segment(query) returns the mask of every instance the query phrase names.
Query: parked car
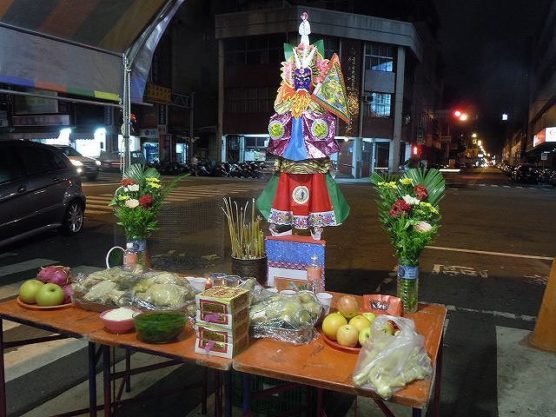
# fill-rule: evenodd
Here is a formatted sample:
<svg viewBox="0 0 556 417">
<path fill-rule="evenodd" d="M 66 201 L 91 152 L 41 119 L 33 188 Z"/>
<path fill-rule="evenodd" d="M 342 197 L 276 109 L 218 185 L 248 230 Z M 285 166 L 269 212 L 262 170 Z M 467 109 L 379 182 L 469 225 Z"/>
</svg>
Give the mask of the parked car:
<svg viewBox="0 0 556 417">
<path fill-rule="evenodd" d="M 10 140 L 0 142 L 0 246 L 2 246 L 50 229 L 58 229 L 69 235 L 80 232 L 83 226 L 86 198 L 82 191 L 80 175 L 76 171 L 74 166 L 63 152 L 56 147 L 28 141 Z"/>
<path fill-rule="evenodd" d="M 69 159 L 74 166 L 77 171 L 80 175 L 85 177 L 90 180 L 95 180 L 98 176 L 100 170 L 101 162 L 93 158 L 84 156 L 76 150 L 70 146 L 66 145 L 53 145 L 60 149 Z"/>
<path fill-rule="evenodd" d="M 121 171 L 123 164 L 123 152 L 113 151 L 115 152 L 101 152 L 99 158 L 101 169 L 105 171 Z M 141 151 L 130 151 L 130 164 L 138 164 L 145 165 L 146 163 L 145 157 Z"/>
</svg>

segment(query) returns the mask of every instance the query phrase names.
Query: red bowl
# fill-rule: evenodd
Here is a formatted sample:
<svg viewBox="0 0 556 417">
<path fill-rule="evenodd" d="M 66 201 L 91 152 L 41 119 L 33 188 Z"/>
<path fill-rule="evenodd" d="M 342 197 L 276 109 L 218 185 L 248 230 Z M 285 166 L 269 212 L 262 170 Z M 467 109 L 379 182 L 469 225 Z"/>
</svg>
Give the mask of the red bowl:
<svg viewBox="0 0 556 417">
<path fill-rule="evenodd" d="M 122 320 L 113 320 L 106 317 L 106 315 L 116 309 L 110 309 L 112 310 L 107 310 L 101 313 L 100 317 L 107 331 L 114 333 L 123 333 L 130 332 L 134 327 L 134 323 L 133 318 L 126 319 Z"/>
</svg>

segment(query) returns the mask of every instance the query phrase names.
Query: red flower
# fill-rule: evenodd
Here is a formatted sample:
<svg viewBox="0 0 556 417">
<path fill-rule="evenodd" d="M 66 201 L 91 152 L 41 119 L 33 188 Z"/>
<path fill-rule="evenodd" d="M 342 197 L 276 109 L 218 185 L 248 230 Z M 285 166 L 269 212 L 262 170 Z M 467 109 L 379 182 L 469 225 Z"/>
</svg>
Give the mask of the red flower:
<svg viewBox="0 0 556 417">
<path fill-rule="evenodd" d="M 143 207 L 147 208 L 151 207 L 153 203 L 153 199 L 152 196 L 147 194 L 148 195 L 144 195 L 139 198 L 139 205 Z"/>
<path fill-rule="evenodd" d="M 420 184 L 417 184 L 414 188 L 414 190 L 416 197 L 417 198 L 422 201 L 427 199 L 428 195 L 428 191 L 427 191 L 426 187 Z"/>
<path fill-rule="evenodd" d="M 125 178 L 121 180 L 122 187 L 123 186 L 125 187 L 136 184 L 135 180 L 134 180 L 130 178 Z"/>
<path fill-rule="evenodd" d="M 392 206 L 390 212 L 389 210 L 389 215 L 396 218 L 406 214 L 411 210 L 411 206 L 402 199 L 398 199 Z"/>
</svg>

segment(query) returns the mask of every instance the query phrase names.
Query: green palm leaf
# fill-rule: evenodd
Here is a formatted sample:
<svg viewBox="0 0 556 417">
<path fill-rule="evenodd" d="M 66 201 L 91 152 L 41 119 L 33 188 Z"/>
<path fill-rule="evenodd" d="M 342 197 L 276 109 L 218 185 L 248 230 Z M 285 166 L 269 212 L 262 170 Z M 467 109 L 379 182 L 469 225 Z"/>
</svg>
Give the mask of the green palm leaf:
<svg viewBox="0 0 556 417">
<path fill-rule="evenodd" d="M 439 201 L 443 198 L 445 190 L 445 181 L 441 172 L 436 169 L 430 169 L 428 170 L 420 168 L 412 168 L 405 173 L 405 176 L 412 179 L 414 184 L 421 184 L 426 187 L 428 194 L 427 201 L 433 205 L 437 205 Z"/>
</svg>

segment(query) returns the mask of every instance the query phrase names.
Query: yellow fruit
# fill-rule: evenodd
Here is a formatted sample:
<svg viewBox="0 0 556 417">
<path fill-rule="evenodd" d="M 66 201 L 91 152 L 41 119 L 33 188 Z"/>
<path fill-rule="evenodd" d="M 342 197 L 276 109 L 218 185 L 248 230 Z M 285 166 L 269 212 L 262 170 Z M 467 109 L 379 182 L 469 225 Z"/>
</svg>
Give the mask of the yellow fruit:
<svg viewBox="0 0 556 417">
<path fill-rule="evenodd" d="M 371 327 L 371 322 L 364 316 L 360 314 L 355 316 L 349 320 L 349 324 L 353 326 L 354 326 L 360 333 L 363 329 Z"/>
<path fill-rule="evenodd" d="M 332 340 L 336 340 L 336 336 L 339 328 L 347 324 L 347 319 L 338 312 L 334 312 L 336 313 L 331 313 L 326 316 L 323 321 L 322 325 L 322 329 L 325 335 Z"/>
</svg>

